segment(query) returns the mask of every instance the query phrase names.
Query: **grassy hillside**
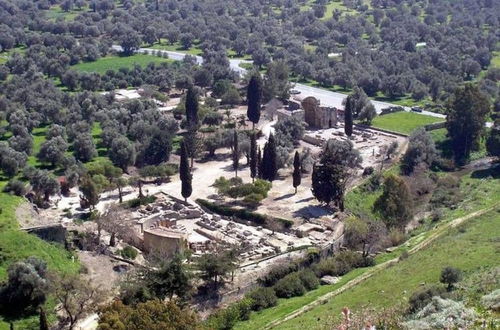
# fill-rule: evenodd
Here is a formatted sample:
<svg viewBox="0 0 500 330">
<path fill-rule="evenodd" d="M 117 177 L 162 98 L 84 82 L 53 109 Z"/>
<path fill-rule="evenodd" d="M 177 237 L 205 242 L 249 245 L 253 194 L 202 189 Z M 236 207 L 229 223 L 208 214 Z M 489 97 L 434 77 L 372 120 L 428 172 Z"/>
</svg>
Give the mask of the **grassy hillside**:
<svg viewBox="0 0 500 330">
<path fill-rule="evenodd" d="M 6 280 L 7 274 L 7 269 L 10 264 L 18 260 L 21 260 L 31 256 L 35 256 L 44 260 L 47 262 L 49 269 L 61 272 L 68 272 L 75 273 L 79 271 L 80 265 L 77 260 L 72 261 L 72 254 L 59 245 L 47 243 L 36 236 L 32 235 L 20 230 L 15 215 L 15 211 L 18 205 L 23 202 L 21 198 L 0 192 L 0 205 L 1 209 L 0 214 L 0 281 Z M 13 322 L 16 329 L 35 329 L 38 324 L 38 315 L 24 318 L 17 320 L 8 320 Z M 0 330 L 9 329 L 9 324 L 0 314 Z M 0 191 L 4 188 L 5 181 L 0 181 Z M 49 315 L 51 321 L 55 319 L 55 315 Z M 46 310 L 50 311 L 54 308 L 47 308 Z M 49 305 L 54 303 L 49 301 Z"/>
<path fill-rule="evenodd" d="M 445 210 L 440 221 L 436 223 L 427 220 L 421 228 L 413 234 L 409 240 L 393 252 L 379 255 L 376 259 L 377 265 L 399 256 L 403 252 L 411 249 L 441 229 L 441 225 L 448 223 L 453 219 L 467 215 L 473 212 L 487 208 L 497 204 L 500 199 L 500 166 L 495 170 L 481 170 L 473 172 L 455 173 L 462 176 L 460 189 L 464 195 L 464 199 L 457 208 Z M 263 328 L 272 321 L 280 319 L 317 299 L 318 297 L 336 290 L 370 270 L 369 268 L 355 270 L 342 277 L 341 281 L 334 285 L 324 286 L 309 292 L 304 296 L 280 300 L 277 306 L 252 314 L 249 321 L 239 323 L 235 329 L 259 329 Z M 346 195 L 346 207 L 355 214 L 363 214 L 377 218 L 372 209 L 373 203 L 380 193 L 381 189 L 371 192 L 365 191 L 361 188 L 357 188 Z M 386 171 L 386 174 L 397 173 L 399 168 L 393 167 Z M 499 220 L 498 213 L 494 213 Z M 341 306 L 343 300 L 339 300 Z"/>
<path fill-rule="evenodd" d="M 362 309 L 369 304 L 373 308 L 380 308 L 392 306 L 405 306 L 410 294 L 420 287 L 422 283 L 438 283 L 440 271 L 443 267 L 450 266 L 456 267 L 464 271 L 466 277 L 483 270 L 500 266 L 500 261 L 497 254 L 500 245 L 498 241 L 500 234 L 500 212 L 496 210 L 476 218 L 461 226 L 452 230 L 445 236 L 432 243 L 428 248 L 399 262 L 394 266 L 375 275 L 352 289 L 340 294 L 325 304 L 317 307 L 310 311 L 277 327 L 277 329 L 300 329 L 304 328 L 315 329 L 326 328 L 332 325 L 332 321 L 337 320 L 343 307 L 347 306 L 354 311 Z"/>
</svg>

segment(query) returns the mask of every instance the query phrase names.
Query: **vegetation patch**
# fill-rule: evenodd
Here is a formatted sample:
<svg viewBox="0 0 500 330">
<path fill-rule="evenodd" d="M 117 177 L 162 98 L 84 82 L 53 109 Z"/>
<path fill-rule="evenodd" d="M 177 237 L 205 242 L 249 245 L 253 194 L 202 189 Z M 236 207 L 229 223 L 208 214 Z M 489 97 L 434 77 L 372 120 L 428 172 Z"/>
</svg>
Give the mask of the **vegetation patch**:
<svg viewBox="0 0 500 330">
<path fill-rule="evenodd" d="M 423 126 L 443 121 L 443 119 L 426 115 L 419 114 L 405 111 L 406 112 L 398 112 L 376 117 L 373 119 L 372 124 L 373 127 L 408 135 L 416 129 Z"/>
<path fill-rule="evenodd" d="M 254 212 L 249 211 L 245 209 L 237 208 L 226 206 L 216 204 L 203 199 L 197 199 L 196 202 L 209 210 L 220 215 L 239 218 L 240 219 L 249 221 L 257 225 L 269 225 L 271 221 L 275 221 L 281 224 L 285 228 L 289 228 L 293 225 L 292 221 L 280 218 L 271 218 L 267 216 Z"/>
<path fill-rule="evenodd" d="M 144 67 L 150 63 L 160 63 L 172 61 L 161 57 L 159 57 L 150 55 L 140 54 L 137 54 L 129 56 L 109 56 L 101 58 L 93 62 L 85 62 L 77 64 L 71 67 L 80 71 L 91 72 L 95 72 L 101 74 L 107 73 L 105 71 L 112 70 L 117 71 L 121 68 L 132 68 L 137 65 Z"/>
</svg>

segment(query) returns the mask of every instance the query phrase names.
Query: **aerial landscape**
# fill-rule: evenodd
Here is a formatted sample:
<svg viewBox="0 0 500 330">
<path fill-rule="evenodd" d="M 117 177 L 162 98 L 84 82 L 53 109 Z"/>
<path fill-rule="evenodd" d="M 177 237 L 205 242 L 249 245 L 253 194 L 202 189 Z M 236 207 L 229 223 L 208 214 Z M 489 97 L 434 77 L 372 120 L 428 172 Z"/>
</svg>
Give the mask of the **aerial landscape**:
<svg viewBox="0 0 500 330">
<path fill-rule="evenodd" d="M 0 0 L 0 330 L 25 329 L 117 330 L 394 329 L 500 329 L 500 0 Z"/>
</svg>

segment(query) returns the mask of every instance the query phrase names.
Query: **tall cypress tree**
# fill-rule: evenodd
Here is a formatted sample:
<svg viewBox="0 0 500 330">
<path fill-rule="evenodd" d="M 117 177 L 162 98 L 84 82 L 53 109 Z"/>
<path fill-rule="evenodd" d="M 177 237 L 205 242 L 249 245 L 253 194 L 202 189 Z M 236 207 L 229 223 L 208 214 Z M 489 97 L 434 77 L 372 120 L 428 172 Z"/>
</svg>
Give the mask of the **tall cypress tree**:
<svg viewBox="0 0 500 330">
<path fill-rule="evenodd" d="M 197 128 L 198 124 L 199 124 L 198 113 L 199 106 L 198 101 L 198 97 L 196 92 L 193 87 L 189 87 L 186 97 L 185 102 L 186 119 L 187 123 L 189 129 Z"/>
<path fill-rule="evenodd" d="M 248 85 L 247 90 L 247 102 L 248 106 L 247 115 L 248 119 L 252 122 L 253 126 L 252 128 L 255 129 L 255 124 L 259 123 L 260 115 L 260 111 L 262 100 L 262 81 L 259 74 L 255 73 L 251 78 Z"/>
<path fill-rule="evenodd" d="M 239 156 L 240 156 L 239 151 L 238 134 L 236 130 L 234 130 L 233 141 L 233 153 L 232 157 L 233 163 L 233 169 L 235 170 L 235 174 L 236 178 L 238 176 Z"/>
<path fill-rule="evenodd" d="M 353 115 L 352 110 L 353 112 L 353 103 L 354 103 L 351 95 L 349 95 L 346 101 L 344 114 L 345 120 L 345 133 L 349 138 L 352 134 L 353 130 Z"/>
<path fill-rule="evenodd" d="M 276 179 L 277 171 L 277 160 L 276 145 L 274 137 L 271 133 L 268 140 L 268 141 L 265 145 L 263 154 L 262 163 L 262 178 L 271 182 Z"/>
<path fill-rule="evenodd" d="M 254 131 L 251 135 L 250 144 L 250 168 L 252 181 L 252 183 L 257 175 L 258 160 L 256 138 Z"/>
<path fill-rule="evenodd" d="M 39 313 L 39 329 L 42 330 L 49 330 L 48 322 L 47 319 L 46 314 L 43 308 L 41 306 Z"/>
<path fill-rule="evenodd" d="M 187 203 L 187 198 L 191 196 L 192 192 L 192 175 L 190 171 L 189 160 L 188 155 L 188 151 L 183 140 L 181 143 L 181 153 L 179 171 L 181 182 L 182 182 L 181 193 Z"/>
<path fill-rule="evenodd" d="M 258 178 L 262 178 L 263 169 L 262 168 L 262 153 L 260 147 L 258 148 L 257 159 L 257 176 Z"/>
<path fill-rule="evenodd" d="M 294 158 L 294 164 L 293 162 L 294 167 L 293 176 L 293 186 L 295 189 L 295 193 L 297 193 L 297 188 L 301 183 L 301 163 L 300 156 L 298 151 L 296 151 Z"/>
</svg>

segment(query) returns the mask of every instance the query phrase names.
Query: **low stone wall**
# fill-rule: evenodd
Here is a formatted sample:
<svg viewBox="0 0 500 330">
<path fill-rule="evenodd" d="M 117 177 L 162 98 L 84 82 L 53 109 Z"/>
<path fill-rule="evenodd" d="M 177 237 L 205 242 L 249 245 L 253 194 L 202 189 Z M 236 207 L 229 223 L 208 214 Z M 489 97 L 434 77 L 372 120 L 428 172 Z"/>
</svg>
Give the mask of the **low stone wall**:
<svg viewBox="0 0 500 330">
<path fill-rule="evenodd" d="M 434 123 L 425 125 L 424 128 L 427 130 L 425 131 L 430 131 L 439 129 L 447 127 L 446 126 L 446 121 L 441 121 L 443 122 Z"/>
<path fill-rule="evenodd" d="M 309 134 L 307 134 L 303 136 L 302 140 L 313 145 L 320 146 L 323 144 L 323 139 L 319 138 L 317 138 Z"/>
<path fill-rule="evenodd" d="M 404 137 L 408 137 L 408 135 L 401 133 L 396 132 L 384 129 L 374 127 L 361 124 L 354 124 L 354 127 L 361 130 L 369 130 L 376 131 L 384 133 L 389 133 L 387 134 L 394 135 Z"/>
</svg>

